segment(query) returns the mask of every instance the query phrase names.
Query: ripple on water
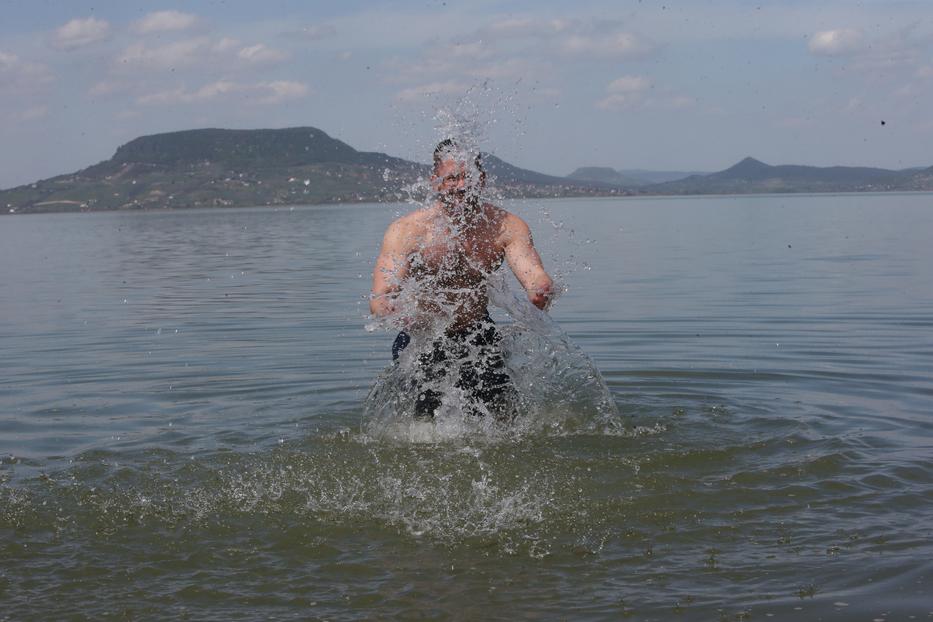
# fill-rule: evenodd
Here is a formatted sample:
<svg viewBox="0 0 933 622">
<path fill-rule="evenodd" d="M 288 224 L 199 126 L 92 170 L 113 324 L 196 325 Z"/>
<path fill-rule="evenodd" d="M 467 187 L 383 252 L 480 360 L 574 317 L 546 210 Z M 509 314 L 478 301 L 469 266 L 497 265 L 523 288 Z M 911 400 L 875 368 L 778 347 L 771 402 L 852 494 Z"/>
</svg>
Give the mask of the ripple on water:
<svg viewBox="0 0 933 622">
<path fill-rule="evenodd" d="M 359 240 L 378 237 L 392 208 L 332 209 L 328 221 L 298 209 L 287 225 L 267 211 L 169 214 L 108 214 L 15 221 L 69 231 L 5 238 L 19 249 L 7 277 L 25 296 L 2 296 L 7 445 L 0 468 L 0 619 L 117 618 L 278 618 L 423 617 L 462 619 L 500 617 L 683 619 L 903 619 L 928 616 L 933 570 L 930 347 L 924 332 L 931 324 L 926 231 L 928 197 L 920 197 L 910 219 L 891 218 L 894 196 L 886 197 L 862 230 L 874 234 L 878 223 L 911 223 L 885 244 L 866 234 L 856 246 L 827 252 L 860 213 L 862 197 L 799 198 L 791 219 L 757 207 L 719 211 L 720 198 L 658 203 L 643 211 L 615 202 L 566 204 L 567 212 L 615 245 L 621 224 L 640 233 L 592 258 L 595 266 L 572 281 L 578 293 L 554 308 L 578 344 L 599 363 L 621 416 L 611 421 L 544 407 L 539 421 L 516 432 L 467 428 L 400 430 L 393 436 L 332 430 L 360 422 L 359 402 L 387 355 L 385 337 L 359 334 L 362 312 L 339 310 L 372 262 Z M 811 239 L 812 257 L 850 257 L 844 261 L 803 261 L 762 247 L 761 223 L 794 239 L 794 255 Z M 76 271 L 52 280 L 45 255 Z M 675 221 L 692 223 L 690 238 L 670 235 Z M 346 262 L 346 248 L 360 248 L 359 266 Z M 143 235 L 118 234 L 114 223 L 138 229 Z M 754 226 L 735 228 L 738 214 Z"/>
<path fill-rule="evenodd" d="M 396 585 L 385 555 L 414 568 L 439 550 L 493 582 L 503 578 L 491 560 L 518 556 L 549 561 L 551 579 L 576 572 L 584 558 L 592 578 L 632 610 L 673 606 L 659 596 L 667 593 L 686 610 L 709 611 L 724 581 L 741 587 L 752 607 L 783 607 L 800 601 L 799 589 L 813 608 L 845 585 L 863 585 L 881 569 L 897 577 L 892 560 L 854 571 L 853 560 L 916 554 L 930 547 L 909 525 L 923 513 L 907 484 L 930 480 L 929 466 L 915 459 L 863 473 L 872 458 L 861 437 L 828 439 L 794 422 L 776 421 L 755 439 L 741 438 L 742 405 L 686 404 L 683 413 L 668 408 L 653 421 L 600 432 L 546 428 L 516 436 L 463 436 L 422 443 L 409 437 L 393 440 L 342 430 L 319 433 L 252 451 L 218 451 L 194 455 L 165 449 L 85 451 L 69 467 L 0 484 L 0 530 L 16 535 L 3 546 L 8 559 L 20 561 L 19 575 L 66 581 L 69 567 L 51 563 L 51 556 L 71 556 L 76 566 L 91 563 L 102 546 L 134 566 L 135 581 L 165 586 L 171 574 L 188 593 L 172 592 L 174 599 L 220 602 L 229 597 L 229 574 L 216 568 L 255 567 L 258 554 L 269 576 L 246 578 L 237 588 L 247 594 L 262 593 L 276 576 L 282 591 L 298 567 L 320 585 L 314 598 L 334 606 L 342 597 L 339 585 L 356 582 L 371 586 L 351 598 L 400 609 L 417 602 L 419 592 L 391 595 L 377 586 Z M 893 503 L 905 512 L 897 522 L 878 508 Z M 824 577 L 809 588 L 796 577 Z M 599 600 L 593 611 L 606 611 L 607 602 Z M 753 417 L 767 419 L 770 415 L 758 408 Z M 697 436 L 696 426 L 705 424 L 707 435 Z M 665 586 L 664 590 L 638 588 L 649 584 Z M 105 584 L 114 570 L 103 567 Z M 463 581 L 455 568 L 449 579 Z"/>
</svg>

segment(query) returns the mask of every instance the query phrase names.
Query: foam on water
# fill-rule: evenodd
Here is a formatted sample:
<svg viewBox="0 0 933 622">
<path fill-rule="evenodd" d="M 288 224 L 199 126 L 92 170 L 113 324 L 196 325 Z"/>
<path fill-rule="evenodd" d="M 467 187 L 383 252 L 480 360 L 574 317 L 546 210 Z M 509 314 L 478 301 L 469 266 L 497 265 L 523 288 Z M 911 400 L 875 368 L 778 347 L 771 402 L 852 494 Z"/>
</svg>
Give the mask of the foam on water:
<svg viewBox="0 0 933 622">
<path fill-rule="evenodd" d="M 254 454 L 205 456 L 188 464 L 177 456 L 152 455 L 136 469 L 126 470 L 111 461 L 114 456 L 92 453 L 69 469 L 13 486 L 0 484 L 0 529 L 15 529 L 24 533 L 49 531 L 81 538 L 89 532 L 102 535 L 131 534 L 163 530 L 193 532 L 281 522 L 311 525 L 367 524 L 376 529 L 392 529 L 411 537 L 454 543 L 479 538 L 506 543 L 509 550 L 530 539 L 541 539 L 540 528 L 555 508 L 555 497 L 569 498 L 559 492 L 568 484 L 555 472 L 530 474 L 515 468 L 502 468 L 501 461 L 516 465 L 511 453 L 526 454 L 530 448 L 512 447 L 507 453 L 470 446 L 397 446 L 342 432 Z M 167 469 L 160 465 L 166 457 L 172 466 Z"/>
</svg>

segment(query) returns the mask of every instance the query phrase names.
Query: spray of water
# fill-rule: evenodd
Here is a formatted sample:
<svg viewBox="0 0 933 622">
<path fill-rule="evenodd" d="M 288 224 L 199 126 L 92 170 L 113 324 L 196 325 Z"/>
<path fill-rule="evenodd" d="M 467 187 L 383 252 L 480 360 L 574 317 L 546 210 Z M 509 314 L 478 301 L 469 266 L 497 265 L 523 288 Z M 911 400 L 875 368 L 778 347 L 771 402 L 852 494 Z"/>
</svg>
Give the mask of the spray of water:
<svg viewBox="0 0 933 622">
<path fill-rule="evenodd" d="M 441 108 L 435 116 L 438 140 L 432 178 L 419 180 L 404 190 L 415 210 L 399 221 L 405 254 L 382 275 L 391 288 L 381 303 L 385 311 L 366 329 L 402 331 L 394 344 L 397 360 L 378 377 L 364 404 L 364 428 L 369 436 L 412 441 L 426 441 L 477 436 L 493 439 L 547 429 L 564 433 L 618 431 L 622 426 L 614 401 L 596 367 L 548 315 L 530 302 L 535 293 L 526 291 L 506 273 L 502 237 L 511 216 L 499 207 L 502 198 L 483 166 L 480 147 L 487 128 L 468 96 L 452 108 Z M 557 285 L 549 293 L 551 303 L 563 289 Z"/>
</svg>

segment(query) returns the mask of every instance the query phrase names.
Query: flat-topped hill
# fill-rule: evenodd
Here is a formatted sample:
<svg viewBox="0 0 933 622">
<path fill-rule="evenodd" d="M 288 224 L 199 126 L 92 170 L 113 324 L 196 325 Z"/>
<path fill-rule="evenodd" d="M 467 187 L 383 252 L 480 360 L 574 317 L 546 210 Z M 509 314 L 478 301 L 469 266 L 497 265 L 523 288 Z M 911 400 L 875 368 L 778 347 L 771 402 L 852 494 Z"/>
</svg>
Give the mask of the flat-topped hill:
<svg viewBox="0 0 933 622">
<path fill-rule="evenodd" d="M 278 129 L 238 130 L 209 128 L 163 133 L 136 138 L 119 147 L 112 158 L 68 175 L 63 175 L 0 192 L 0 205 L 5 213 L 115 209 L 271 205 L 402 200 L 402 187 L 429 173 L 429 166 L 376 152 L 359 151 L 313 126 Z M 505 196 L 570 196 L 619 192 L 602 184 L 549 176 L 510 165 L 491 155 L 485 158 L 488 170 Z"/>
<path fill-rule="evenodd" d="M 114 157 L 79 171 L 0 191 L 0 213 L 306 204 L 352 202 L 404 201 L 403 188 L 430 174 L 430 166 L 377 152 L 360 151 L 313 126 L 276 129 L 237 130 L 212 128 L 177 131 L 138 137 L 117 148 Z M 513 165 L 490 154 L 482 156 L 491 181 L 503 197 L 543 197 L 693 194 L 734 194 L 796 192 L 846 192 L 903 190 L 933 190 L 933 167 L 893 170 L 865 167 L 821 167 L 790 165 L 773 166 L 749 157 L 720 172 L 704 174 L 646 171 L 619 171 L 606 167 L 582 167 L 567 177 L 547 175 Z"/>
</svg>

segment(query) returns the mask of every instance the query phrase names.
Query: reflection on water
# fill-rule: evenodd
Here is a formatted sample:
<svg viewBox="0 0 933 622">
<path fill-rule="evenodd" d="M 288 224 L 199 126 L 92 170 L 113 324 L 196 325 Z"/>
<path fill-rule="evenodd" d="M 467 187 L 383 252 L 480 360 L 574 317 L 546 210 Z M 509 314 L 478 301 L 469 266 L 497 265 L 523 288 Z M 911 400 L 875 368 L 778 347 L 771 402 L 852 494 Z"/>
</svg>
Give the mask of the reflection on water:
<svg viewBox="0 0 933 622">
<path fill-rule="evenodd" d="M 536 205 L 513 205 L 532 225 L 548 265 L 566 273 L 569 290 L 554 306 L 553 317 L 578 347 L 554 359 L 581 363 L 555 375 L 585 373 L 585 351 L 603 373 L 611 404 L 600 404 L 601 383 L 569 383 L 592 391 L 581 397 L 555 390 L 519 434 L 378 435 L 362 411 L 374 378 L 390 364 L 390 334 L 362 331 L 375 241 L 400 207 L 382 206 L 4 218 L 0 229 L 0 343 L 0 619 L 102 618 L 285 619 L 542 617 L 668 619 L 925 619 L 930 615 L 932 465 L 933 347 L 925 337 L 933 326 L 928 196 L 884 196 L 549 202 L 546 217 Z M 536 318 L 510 308 L 507 297 L 494 312 L 505 336 Z M 522 348 L 509 344 L 515 369 L 523 370 Z"/>
</svg>

